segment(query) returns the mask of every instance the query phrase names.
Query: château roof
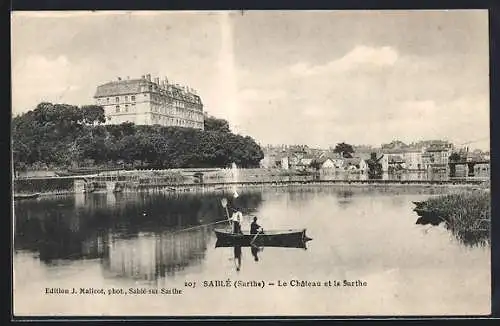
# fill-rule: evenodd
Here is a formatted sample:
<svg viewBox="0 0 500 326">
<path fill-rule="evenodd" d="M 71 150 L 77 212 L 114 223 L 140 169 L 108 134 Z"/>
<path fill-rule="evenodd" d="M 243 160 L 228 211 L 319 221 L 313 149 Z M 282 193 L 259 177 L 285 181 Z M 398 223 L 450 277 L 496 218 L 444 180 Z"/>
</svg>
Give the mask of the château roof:
<svg viewBox="0 0 500 326">
<path fill-rule="evenodd" d="M 98 86 L 94 97 L 103 97 L 129 94 L 140 93 L 142 84 L 145 80 L 137 79 L 132 79 L 130 80 L 126 80 L 114 81 Z"/>
<path fill-rule="evenodd" d="M 143 91 L 142 87 L 144 86 L 148 87 L 148 92 L 164 92 L 165 90 L 159 84 L 143 78 L 141 79 L 131 79 L 112 81 L 102 85 L 98 86 L 94 98 L 103 97 L 108 97 L 132 94 L 140 93 Z M 165 94 L 174 98 L 183 100 L 187 102 L 202 104 L 201 99 L 198 95 L 192 92 L 193 90 L 187 90 L 177 84 L 175 85 L 169 85 L 169 90 Z"/>
</svg>

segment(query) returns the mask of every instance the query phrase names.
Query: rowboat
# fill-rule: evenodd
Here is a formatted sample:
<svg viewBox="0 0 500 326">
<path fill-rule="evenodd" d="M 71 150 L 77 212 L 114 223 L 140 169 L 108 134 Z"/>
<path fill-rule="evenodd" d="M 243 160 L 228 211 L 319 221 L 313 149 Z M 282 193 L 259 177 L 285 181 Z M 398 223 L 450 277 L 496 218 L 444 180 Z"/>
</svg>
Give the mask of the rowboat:
<svg viewBox="0 0 500 326">
<path fill-rule="evenodd" d="M 38 193 L 34 193 L 36 194 L 15 194 L 14 196 L 14 200 L 31 199 L 35 199 L 39 197 L 41 195 Z"/>
<path fill-rule="evenodd" d="M 305 248 L 306 242 L 312 240 L 312 239 L 306 236 L 306 229 L 300 230 L 272 231 L 266 231 L 260 234 L 256 238 L 255 234 L 244 233 L 242 234 L 235 234 L 226 230 L 216 229 L 215 232 L 217 238 L 216 247 L 221 247 L 240 246 L 244 247 L 248 246 L 271 247 Z"/>
</svg>

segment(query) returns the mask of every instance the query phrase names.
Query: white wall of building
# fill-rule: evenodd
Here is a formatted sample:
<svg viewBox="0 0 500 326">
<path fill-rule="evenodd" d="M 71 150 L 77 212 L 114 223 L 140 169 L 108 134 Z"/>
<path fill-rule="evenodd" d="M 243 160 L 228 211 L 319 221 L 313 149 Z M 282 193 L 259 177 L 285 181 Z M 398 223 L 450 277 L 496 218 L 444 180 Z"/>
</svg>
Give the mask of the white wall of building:
<svg viewBox="0 0 500 326">
<path fill-rule="evenodd" d="M 109 96 L 96 98 L 96 104 L 103 106 L 107 120 L 106 124 L 120 124 L 126 122 L 131 122 L 138 125 L 148 125 L 157 124 L 165 126 L 177 126 L 204 129 L 204 117 L 203 110 L 193 109 L 191 105 L 178 100 L 168 101 L 165 97 L 158 94 L 142 93 L 131 94 L 115 96 Z"/>
</svg>

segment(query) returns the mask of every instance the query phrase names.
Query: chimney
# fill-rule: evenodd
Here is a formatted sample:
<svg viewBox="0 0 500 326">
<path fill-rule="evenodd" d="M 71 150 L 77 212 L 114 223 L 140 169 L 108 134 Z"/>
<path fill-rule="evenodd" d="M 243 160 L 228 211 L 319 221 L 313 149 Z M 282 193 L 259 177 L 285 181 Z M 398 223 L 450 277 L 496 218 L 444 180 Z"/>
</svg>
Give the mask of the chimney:
<svg viewBox="0 0 500 326">
<path fill-rule="evenodd" d="M 145 79 L 145 75 L 143 75 L 142 74 L 141 79 Z"/>
<path fill-rule="evenodd" d="M 160 85 L 160 78 L 159 77 L 155 77 L 154 81 L 155 81 L 156 84 Z"/>
<path fill-rule="evenodd" d="M 146 77 L 147 80 L 150 81 L 151 81 L 151 74 L 147 74 Z"/>
<path fill-rule="evenodd" d="M 164 79 L 166 84 L 168 84 L 168 79 L 165 75 L 165 79 Z"/>
<path fill-rule="evenodd" d="M 131 79 L 129 78 L 131 77 L 127 76 L 127 80 Z"/>
<path fill-rule="evenodd" d="M 118 77 L 118 81 L 121 81 L 121 77 Z"/>
</svg>

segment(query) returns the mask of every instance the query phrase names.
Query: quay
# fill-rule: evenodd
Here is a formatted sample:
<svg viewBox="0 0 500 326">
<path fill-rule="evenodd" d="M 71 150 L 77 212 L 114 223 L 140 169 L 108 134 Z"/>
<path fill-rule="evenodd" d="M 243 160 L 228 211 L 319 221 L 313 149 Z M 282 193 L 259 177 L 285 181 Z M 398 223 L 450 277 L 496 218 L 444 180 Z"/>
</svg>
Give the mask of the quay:
<svg viewBox="0 0 500 326">
<path fill-rule="evenodd" d="M 150 182 L 144 183 L 132 180 L 118 180 L 111 178 L 104 178 L 100 176 L 74 176 L 22 179 L 15 180 L 14 191 L 16 195 L 22 194 L 37 193 L 44 195 L 101 192 L 111 193 L 122 192 L 203 192 L 231 191 L 235 189 L 243 189 L 261 187 L 319 186 L 350 186 L 393 187 L 404 186 L 426 187 L 461 186 L 478 187 L 483 185 L 489 181 L 479 179 L 458 179 L 436 180 L 411 180 L 389 179 L 385 180 L 375 179 L 341 179 L 323 180 L 319 179 L 297 180 L 238 181 L 210 182 L 162 182 L 158 180 L 149 180 Z M 55 186 L 50 187 L 46 186 L 52 183 L 60 183 L 58 190 Z"/>
</svg>

